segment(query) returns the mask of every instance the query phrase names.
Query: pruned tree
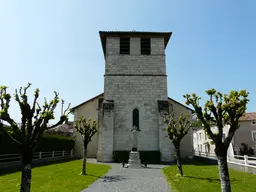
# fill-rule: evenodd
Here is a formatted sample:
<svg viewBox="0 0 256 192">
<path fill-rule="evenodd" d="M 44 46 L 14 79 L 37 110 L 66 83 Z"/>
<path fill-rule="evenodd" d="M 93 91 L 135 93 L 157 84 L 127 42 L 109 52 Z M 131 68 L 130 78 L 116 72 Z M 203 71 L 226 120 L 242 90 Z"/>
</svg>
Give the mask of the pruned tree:
<svg viewBox="0 0 256 192">
<path fill-rule="evenodd" d="M 31 165 L 32 161 L 33 153 L 42 136 L 44 131 L 55 127 L 62 124 L 68 120 L 68 117 L 70 104 L 64 113 L 56 124 L 49 126 L 49 121 L 54 119 L 54 111 L 57 106 L 59 102 L 59 96 L 57 92 L 54 92 L 55 95 L 53 99 L 49 102 L 45 99 L 43 106 L 40 106 L 38 102 L 39 94 L 39 89 L 36 89 L 34 93 L 34 98 L 32 104 L 33 105 L 29 104 L 27 93 L 28 88 L 32 85 L 29 82 L 28 85 L 19 89 L 19 92 L 16 88 L 14 98 L 18 103 L 20 108 L 21 114 L 21 126 L 18 126 L 17 122 L 10 116 L 9 111 L 11 97 L 10 93 L 7 93 L 7 86 L 0 86 L 0 129 L 4 130 L 15 143 L 19 146 L 21 155 L 22 165 L 22 173 L 20 189 L 21 192 L 29 192 L 31 187 Z M 7 130 L 3 125 L 3 121 L 11 126 Z"/>
<path fill-rule="evenodd" d="M 178 170 L 180 175 L 183 177 L 183 172 L 181 159 L 180 150 L 180 145 L 181 141 L 188 132 L 191 127 L 193 127 L 193 124 L 191 120 L 191 115 L 182 113 L 177 117 L 175 116 L 172 105 L 171 107 L 170 105 L 170 112 L 164 115 L 164 120 L 167 125 L 166 131 L 167 131 L 169 139 L 171 140 L 175 148 L 175 153 Z"/>
<path fill-rule="evenodd" d="M 236 91 L 233 90 L 228 94 L 223 95 L 222 93 L 218 92 L 214 89 L 206 91 L 210 98 L 206 101 L 203 109 L 199 104 L 200 97 L 193 93 L 192 95 L 188 94 L 183 96 L 186 98 L 186 104 L 193 106 L 198 119 L 202 124 L 203 129 L 206 131 L 207 135 L 212 141 L 215 145 L 215 153 L 218 160 L 219 174 L 220 175 L 221 189 L 222 192 L 230 192 L 231 188 L 227 160 L 227 151 L 229 147 L 231 141 L 236 131 L 239 127 L 239 118 L 244 115 L 246 110 L 246 106 L 248 102 L 248 94 L 249 94 L 246 90 Z M 224 126 L 229 126 L 228 136 L 223 140 L 223 130 Z M 218 130 L 216 133 L 211 130 L 212 126 L 216 126 Z"/>
<path fill-rule="evenodd" d="M 90 118 L 87 119 L 82 116 L 81 118 L 75 121 L 75 126 L 74 126 L 77 131 L 82 135 L 83 139 L 83 156 L 82 171 L 82 175 L 86 175 L 86 162 L 87 148 L 90 141 L 93 136 L 97 131 L 97 125 L 96 121 L 95 121 Z"/>
</svg>

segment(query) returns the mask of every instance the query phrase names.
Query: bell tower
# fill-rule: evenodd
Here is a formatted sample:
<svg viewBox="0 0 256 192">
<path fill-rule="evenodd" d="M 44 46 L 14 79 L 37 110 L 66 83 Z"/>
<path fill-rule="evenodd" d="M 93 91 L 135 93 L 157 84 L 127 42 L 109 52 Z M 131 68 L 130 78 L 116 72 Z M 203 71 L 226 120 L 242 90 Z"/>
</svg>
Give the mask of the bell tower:
<svg viewBox="0 0 256 192">
<path fill-rule="evenodd" d="M 104 89 L 104 97 L 100 107 L 99 124 L 99 137 L 97 157 L 99 161 L 112 161 L 112 157 L 113 151 L 130 151 L 132 146 L 132 134 L 131 130 L 135 124 L 139 128 L 137 145 L 139 151 L 147 151 L 160 150 L 159 141 L 159 124 L 158 101 L 168 101 L 167 90 L 167 81 L 165 55 L 165 49 L 171 36 L 172 32 L 162 32 L 112 31 L 99 31 L 105 60 Z"/>
</svg>

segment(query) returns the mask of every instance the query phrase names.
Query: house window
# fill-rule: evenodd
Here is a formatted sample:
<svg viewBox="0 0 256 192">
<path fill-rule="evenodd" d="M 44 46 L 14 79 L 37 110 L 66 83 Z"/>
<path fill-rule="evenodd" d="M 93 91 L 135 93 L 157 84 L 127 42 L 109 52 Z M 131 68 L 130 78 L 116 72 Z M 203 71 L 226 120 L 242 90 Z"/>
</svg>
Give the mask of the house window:
<svg viewBox="0 0 256 192">
<path fill-rule="evenodd" d="M 144 55 L 150 55 L 151 53 L 151 45 L 150 38 L 141 38 L 141 54 Z"/>
<path fill-rule="evenodd" d="M 252 141 L 256 142 L 256 131 L 252 131 Z"/>
<path fill-rule="evenodd" d="M 208 152 L 208 148 L 207 144 L 203 145 L 205 146 L 205 152 L 208 153 L 209 151 Z"/>
<path fill-rule="evenodd" d="M 138 109 L 134 109 L 133 112 L 133 128 L 135 125 L 138 130 L 139 130 L 139 110 Z"/>
<path fill-rule="evenodd" d="M 200 152 L 202 152 L 202 144 L 200 144 Z"/>
<path fill-rule="evenodd" d="M 199 135 L 199 139 L 200 141 L 202 137 L 200 136 L 202 135 L 200 131 Z"/>
<path fill-rule="evenodd" d="M 130 38 L 120 38 L 120 54 L 130 54 Z"/>
<path fill-rule="evenodd" d="M 207 140 L 207 136 L 206 131 L 204 131 L 205 135 L 205 140 Z"/>
</svg>

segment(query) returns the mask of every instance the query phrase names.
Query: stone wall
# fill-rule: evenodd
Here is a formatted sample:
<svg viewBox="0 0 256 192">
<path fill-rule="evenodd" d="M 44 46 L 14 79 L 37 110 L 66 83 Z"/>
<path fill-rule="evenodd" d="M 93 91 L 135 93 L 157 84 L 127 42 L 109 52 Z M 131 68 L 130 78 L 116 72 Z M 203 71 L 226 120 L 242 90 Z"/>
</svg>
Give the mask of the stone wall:
<svg viewBox="0 0 256 192">
<path fill-rule="evenodd" d="M 115 104 L 114 109 L 115 121 L 114 150 L 127 150 L 131 149 L 131 142 L 132 116 L 132 112 L 136 107 L 139 111 L 139 118 L 141 132 L 138 133 L 138 138 L 140 138 L 138 142 L 138 150 L 159 150 L 158 141 L 158 109 L 157 100 L 167 100 L 166 77 L 138 76 L 108 76 L 105 80 L 106 84 L 105 89 L 104 99 L 113 99 Z"/>
<path fill-rule="evenodd" d="M 138 134 L 138 150 L 159 150 L 159 136 L 158 113 L 158 100 L 167 100 L 167 85 L 164 43 L 164 38 L 151 38 L 151 55 L 140 55 L 140 47 L 138 47 L 140 39 L 136 37 L 130 39 L 131 55 L 119 55 L 119 38 L 111 37 L 112 38 L 107 37 L 106 54 L 106 63 L 104 85 L 104 100 L 114 100 L 114 150 L 130 150 L 132 146 L 132 112 L 136 107 L 139 111 L 140 132 Z"/>
<path fill-rule="evenodd" d="M 171 141 L 168 136 L 168 135 L 166 131 L 167 125 L 164 121 L 164 115 L 169 112 L 169 102 L 167 101 L 160 101 L 158 102 L 159 108 L 159 114 L 158 118 L 159 122 L 159 147 L 161 154 L 161 161 L 164 162 L 168 162 L 173 161 L 175 160 L 174 155 L 174 147 Z"/>
<path fill-rule="evenodd" d="M 103 162 L 110 162 L 112 161 L 113 147 L 114 124 L 114 113 L 113 109 L 114 107 L 114 103 L 112 102 L 103 101 L 99 108 L 99 125 L 98 134 L 99 138 L 98 141 L 97 160 Z"/>
<path fill-rule="evenodd" d="M 131 54 L 127 55 L 119 55 L 119 38 L 107 38 L 106 56 L 105 67 L 105 75 L 116 74 L 114 75 L 121 74 L 159 74 L 166 75 L 166 69 L 164 49 L 164 38 L 151 38 L 151 55 L 139 55 L 138 50 L 140 51 L 140 47 L 133 53 L 133 44 L 137 45 L 137 41 L 131 41 L 135 38 L 131 38 L 130 44 L 131 48 Z"/>
<path fill-rule="evenodd" d="M 118 37 L 107 37 L 106 42 L 106 56 L 115 55 L 115 56 L 119 55 L 119 48 L 120 38 Z M 165 55 L 165 51 L 164 38 L 150 38 L 151 42 L 151 55 L 161 55 Z M 131 37 L 130 40 L 130 55 L 139 55 L 140 53 L 140 38 L 138 37 Z M 151 56 L 150 55 L 146 55 L 149 56 Z"/>
</svg>

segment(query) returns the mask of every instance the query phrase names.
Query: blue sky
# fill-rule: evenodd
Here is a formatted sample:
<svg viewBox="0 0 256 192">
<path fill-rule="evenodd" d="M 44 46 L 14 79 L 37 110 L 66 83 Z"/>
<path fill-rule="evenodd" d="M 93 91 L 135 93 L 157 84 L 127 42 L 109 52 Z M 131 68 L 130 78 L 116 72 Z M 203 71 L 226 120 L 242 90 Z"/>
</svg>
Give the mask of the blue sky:
<svg viewBox="0 0 256 192">
<path fill-rule="evenodd" d="M 184 103 L 183 94 L 194 92 L 206 99 L 205 89 L 213 88 L 225 93 L 233 89 L 247 89 L 250 93 L 248 111 L 256 111 L 255 67 L 256 55 L 256 11 L 256 1 L 251 0 L 243 1 L 228 0 L 224 1 L 217 0 L 213 1 L 193 0 L 182 1 L 164 0 L 131 0 L 127 1 L 113 0 L 96 0 L 92 1 L 80 0 L 50 0 L 26 1 L 0 0 L 0 22 L 1 26 L 0 35 L 0 85 L 8 85 L 10 93 L 14 93 L 14 89 L 32 82 L 32 87 L 31 91 L 38 87 L 41 91 L 41 97 L 52 98 L 54 89 L 60 93 L 60 97 L 74 106 L 98 94 L 103 92 L 104 59 L 98 31 L 103 30 L 126 30 L 149 31 L 172 31 L 173 35 L 170 40 L 166 52 L 168 83 L 168 95 L 178 101 Z M 20 113 L 15 102 L 11 102 L 10 114 L 19 121 Z M 56 113 L 56 118 L 60 113 L 60 105 Z"/>
</svg>

